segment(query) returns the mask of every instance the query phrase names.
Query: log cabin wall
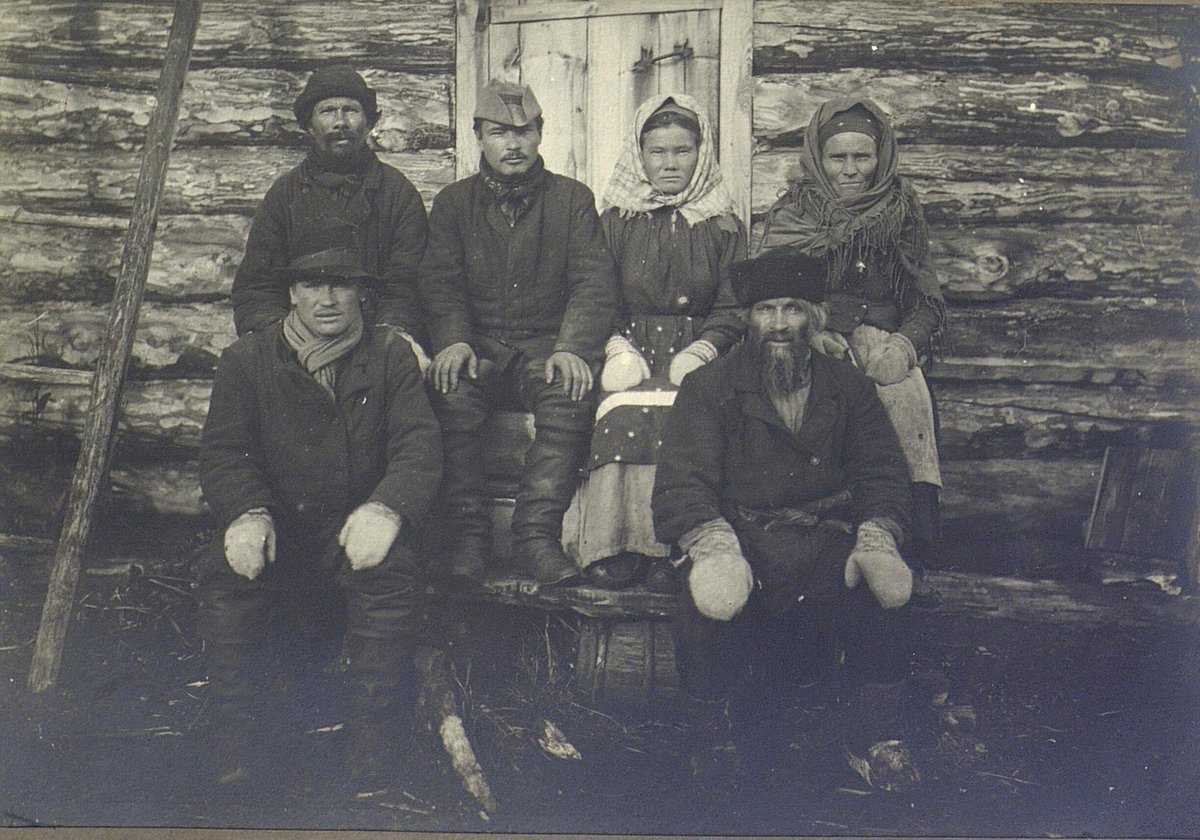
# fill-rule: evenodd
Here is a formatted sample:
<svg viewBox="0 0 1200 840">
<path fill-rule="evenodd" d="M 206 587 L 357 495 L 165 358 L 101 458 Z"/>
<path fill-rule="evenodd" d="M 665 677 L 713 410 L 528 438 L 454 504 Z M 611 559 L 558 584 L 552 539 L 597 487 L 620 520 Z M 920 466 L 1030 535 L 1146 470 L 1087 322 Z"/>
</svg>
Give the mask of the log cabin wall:
<svg viewBox="0 0 1200 840">
<path fill-rule="evenodd" d="M 1014 538 L 1078 545 L 1106 444 L 1193 444 L 1200 414 L 1196 388 L 1197 144 L 1197 9 L 1181 6 L 905 2 L 754 0 L 753 230 L 795 164 L 804 126 L 819 100 L 866 92 L 892 113 L 901 137 L 901 167 L 923 197 L 952 318 L 933 377 L 941 414 L 949 537 Z M 233 336 L 228 294 L 253 210 L 273 179 L 301 158 L 304 147 L 290 108 L 307 72 L 317 65 L 349 60 L 379 89 L 383 116 L 373 138 L 384 159 L 406 173 L 428 200 L 454 176 L 454 2 L 409 0 L 206 2 L 191 64 L 138 335 L 108 513 L 198 514 L 203 509 L 195 479 L 195 450 L 214 361 Z M 0 21 L 0 362 L 29 361 L 59 368 L 90 368 L 97 356 L 172 3 L 5 0 Z M 8 380 L 1 385 L 0 530 L 55 536 L 54 499 L 67 488 L 86 385 Z"/>
</svg>

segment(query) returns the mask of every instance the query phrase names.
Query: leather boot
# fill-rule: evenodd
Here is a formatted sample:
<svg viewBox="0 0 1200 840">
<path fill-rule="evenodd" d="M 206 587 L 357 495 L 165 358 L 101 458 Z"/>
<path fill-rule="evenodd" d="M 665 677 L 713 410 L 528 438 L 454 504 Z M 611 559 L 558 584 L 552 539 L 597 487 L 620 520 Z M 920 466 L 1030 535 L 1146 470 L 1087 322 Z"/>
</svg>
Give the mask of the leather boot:
<svg viewBox="0 0 1200 840">
<path fill-rule="evenodd" d="M 444 471 L 441 492 L 442 505 L 445 512 L 447 537 L 439 560 L 433 564 L 434 570 L 452 578 L 475 581 L 482 577 L 490 550 L 489 525 L 486 517 L 484 489 L 485 479 L 482 456 L 482 438 L 478 433 L 446 432 L 443 437 L 444 455 Z"/>
<path fill-rule="evenodd" d="M 415 702 L 417 681 L 412 645 L 402 640 L 359 638 L 350 639 L 350 707 L 347 714 L 345 763 L 346 773 L 356 793 L 377 791 L 401 780 L 411 747 L 412 715 Z"/>
<path fill-rule="evenodd" d="M 256 699 L 262 690 L 263 670 L 255 665 L 254 647 L 250 645 L 208 642 L 211 739 L 213 760 L 212 777 L 220 785 L 244 784 L 253 777 L 254 736 L 261 722 L 256 719 Z"/>
<path fill-rule="evenodd" d="M 903 739 L 906 729 L 901 711 L 902 701 L 907 689 L 907 681 L 901 680 L 893 683 L 862 683 L 852 690 L 847 710 L 844 733 L 847 758 L 852 769 L 871 786 L 889 791 L 897 791 L 912 787 L 920 782 L 920 774 Z"/>
<path fill-rule="evenodd" d="M 740 758 L 734 742 L 730 712 L 730 702 L 728 698 L 697 698 L 683 693 L 681 700 L 684 720 L 691 730 L 692 751 L 689 756 L 689 764 L 693 780 L 707 794 L 720 797 L 731 793 L 740 769 Z"/>
<path fill-rule="evenodd" d="M 586 439 L 581 446 L 573 440 L 545 440 L 552 436 L 539 430 L 527 453 L 512 521 L 515 558 L 519 567 L 542 585 L 565 585 L 582 581 L 582 574 L 564 553 L 561 542 L 563 517 L 578 484 L 587 451 Z M 561 433 L 553 437 L 568 438 Z"/>
</svg>

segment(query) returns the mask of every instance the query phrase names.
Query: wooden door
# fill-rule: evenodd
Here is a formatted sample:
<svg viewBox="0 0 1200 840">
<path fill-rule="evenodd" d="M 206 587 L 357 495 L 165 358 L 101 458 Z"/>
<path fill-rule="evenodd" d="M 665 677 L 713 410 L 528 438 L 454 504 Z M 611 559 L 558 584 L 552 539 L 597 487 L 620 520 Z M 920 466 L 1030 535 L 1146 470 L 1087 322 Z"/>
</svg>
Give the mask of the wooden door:
<svg viewBox="0 0 1200 840">
<path fill-rule="evenodd" d="M 638 104 L 653 93 L 684 92 L 704 103 L 715 130 L 721 167 L 744 221 L 749 224 L 751 135 L 752 0 L 556 0 L 548 3 L 513 0 L 463 0 L 458 3 L 457 36 L 456 113 L 457 176 L 463 177 L 477 170 L 479 151 L 471 128 L 476 92 L 490 77 L 529 84 L 543 107 L 546 125 L 540 150 L 550 170 L 580 179 L 599 194 L 607 181 Z"/>
</svg>

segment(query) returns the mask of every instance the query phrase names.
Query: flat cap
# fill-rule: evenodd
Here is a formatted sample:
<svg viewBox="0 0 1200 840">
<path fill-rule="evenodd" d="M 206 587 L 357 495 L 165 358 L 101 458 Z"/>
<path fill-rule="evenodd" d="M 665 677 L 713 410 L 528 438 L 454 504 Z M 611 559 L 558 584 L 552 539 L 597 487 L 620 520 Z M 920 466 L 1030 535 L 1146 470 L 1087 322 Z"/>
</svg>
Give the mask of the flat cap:
<svg viewBox="0 0 1200 840">
<path fill-rule="evenodd" d="M 828 268 L 825 258 L 810 256 L 789 245 L 769 250 L 758 256 L 734 264 L 731 268 L 731 286 L 738 303 L 745 308 L 761 301 L 779 298 L 794 298 L 820 304 L 824 299 L 827 284 Z"/>
<path fill-rule="evenodd" d="M 492 79 L 478 94 L 474 114 L 474 118 L 507 125 L 524 126 L 534 122 L 542 113 L 541 107 L 529 86 L 521 84 L 501 81 Z"/>
</svg>

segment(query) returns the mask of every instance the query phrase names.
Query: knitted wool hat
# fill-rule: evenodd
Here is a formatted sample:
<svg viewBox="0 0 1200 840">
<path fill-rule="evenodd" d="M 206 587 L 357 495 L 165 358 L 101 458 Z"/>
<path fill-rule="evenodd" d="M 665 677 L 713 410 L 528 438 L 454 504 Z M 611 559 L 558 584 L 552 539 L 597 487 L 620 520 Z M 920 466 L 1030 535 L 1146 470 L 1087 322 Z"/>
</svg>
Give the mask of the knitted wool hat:
<svg viewBox="0 0 1200 840">
<path fill-rule="evenodd" d="M 823 302 L 827 281 L 827 266 L 824 258 L 811 256 L 790 247 L 779 247 L 767 251 L 758 256 L 734 264 L 731 268 L 731 284 L 735 297 L 741 306 L 747 307 L 761 301 L 779 298 L 795 298 L 817 303 Z"/>
<path fill-rule="evenodd" d="M 306 129 L 316 104 L 325 99 L 343 97 L 357 100 L 361 103 L 372 126 L 378 119 L 376 92 L 368 86 L 362 77 L 354 70 L 346 66 L 335 66 L 316 70 L 311 74 L 303 90 L 294 103 L 293 111 L 301 127 Z"/>
</svg>

